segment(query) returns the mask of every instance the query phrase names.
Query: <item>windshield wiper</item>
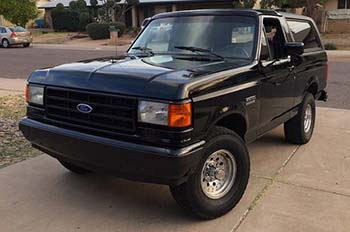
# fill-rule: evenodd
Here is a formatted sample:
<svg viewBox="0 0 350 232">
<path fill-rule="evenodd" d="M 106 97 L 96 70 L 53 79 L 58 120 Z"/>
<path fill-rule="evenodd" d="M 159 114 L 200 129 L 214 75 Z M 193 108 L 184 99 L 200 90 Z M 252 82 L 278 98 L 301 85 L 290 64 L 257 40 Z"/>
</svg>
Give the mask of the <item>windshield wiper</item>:
<svg viewBox="0 0 350 232">
<path fill-rule="evenodd" d="M 195 53 L 199 52 L 206 53 L 212 56 L 219 58 L 221 60 L 225 60 L 225 58 L 211 51 L 212 50 L 197 47 L 187 46 L 175 46 L 176 49 L 185 50 L 187 50 Z"/>
<path fill-rule="evenodd" d="M 138 50 L 139 50 L 143 52 L 144 53 L 145 53 L 150 56 L 154 56 L 155 55 L 151 48 L 144 47 L 138 46 L 139 47 L 134 47 L 131 49 Z"/>
</svg>

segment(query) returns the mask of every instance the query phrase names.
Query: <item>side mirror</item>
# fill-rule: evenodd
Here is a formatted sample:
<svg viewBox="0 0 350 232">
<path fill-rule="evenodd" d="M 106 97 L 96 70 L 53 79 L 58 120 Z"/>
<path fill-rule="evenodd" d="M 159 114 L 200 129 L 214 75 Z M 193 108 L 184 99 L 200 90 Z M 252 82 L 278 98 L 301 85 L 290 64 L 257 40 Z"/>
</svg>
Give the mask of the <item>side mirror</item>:
<svg viewBox="0 0 350 232">
<path fill-rule="evenodd" d="M 284 48 L 285 46 L 285 51 L 287 56 L 295 57 L 296 56 L 301 56 L 304 52 L 304 43 L 300 42 L 286 42 Z"/>
</svg>

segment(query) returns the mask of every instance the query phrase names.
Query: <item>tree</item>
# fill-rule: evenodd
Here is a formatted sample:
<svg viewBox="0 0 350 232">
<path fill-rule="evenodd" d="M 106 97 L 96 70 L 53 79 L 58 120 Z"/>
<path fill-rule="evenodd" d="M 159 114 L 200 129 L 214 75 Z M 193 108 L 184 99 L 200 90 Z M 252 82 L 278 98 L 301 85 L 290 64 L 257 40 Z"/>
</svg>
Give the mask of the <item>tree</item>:
<svg viewBox="0 0 350 232">
<path fill-rule="evenodd" d="M 86 4 L 85 0 L 77 0 L 77 5 L 78 9 L 82 10 L 87 8 L 87 4 Z"/>
<path fill-rule="evenodd" d="M 101 21 L 110 22 L 120 21 L 122 16 L 135 5 L 139 4 L 139 0 L 125 0 L 125 4 L 120 4 L 122 0 L 99 0 L 102 4 L 102 9 L 101 7 L 98 11 L 98 15 L 100 16 Z"/>
<path fill-rule="evenodd" d="M 56 8 L 51 13 L 55 30 L 81 31 L 85 30 L 86 25 L 92 22 L 92 16 L 90 16 L 90 13 L 85 0 L 74 0 L 70 2 L 69 3 L 69 8 L 65 8 L 62 6 L 57 4 Z"/>
<path fill-rule="evenodd" d="M 98 1 L 96 0 L 90 0 L 90 4 L 92 9 L 92 13 L 90 14 L 94 17 L 97 17 L 98 15 L 97 11 Z"/>
<path fill-rule="evenodd" d="M 318 11 L 319 5 L 323 5 L 325 1 L 326 0 L 305 0 L 305 14 L 310 17 L 316 20 Z"/>
<path fill-rule="evenodd" d="M 261 8 L 277 8 L 281 9 L 292 8 L 300 8 L 304 7 L 308 8 L 308 4 L 309 4 L 311 8 L 316 8 L 317 4 L 323 4 L 324 0 L 262 0 L 260 4 L 261 4 Z M 310 4 L 308 2 L 314 2 Z"/>
<path fill-rule="evenodd" d="M 37 17 L 37 8 L 35 2 L 36 1 L 28 0 L 15 0 L 17 1 L 9 0 L 0 0 L 0 14 L 4 16 L 5 19 L 13 23 L 13 24 L 25 27 L 29 20 L 34 19 Z"/>
<path fill-rule="evenodd" d="M 305 8 L 305 14 L 310 17 L 316 20 L 319 6 L 323 5 L 325 1 L 326 0 L 262 0 L 261 3 L 261 8 L 277 8 L 281 9 L 294 8 Z"/>
<path fill-rule="evenodd" d="M 255 6 L 256 0 L 235 0 L 233 3 L 233 7 L 236 8 L 253 8 Z"/>
</svg>

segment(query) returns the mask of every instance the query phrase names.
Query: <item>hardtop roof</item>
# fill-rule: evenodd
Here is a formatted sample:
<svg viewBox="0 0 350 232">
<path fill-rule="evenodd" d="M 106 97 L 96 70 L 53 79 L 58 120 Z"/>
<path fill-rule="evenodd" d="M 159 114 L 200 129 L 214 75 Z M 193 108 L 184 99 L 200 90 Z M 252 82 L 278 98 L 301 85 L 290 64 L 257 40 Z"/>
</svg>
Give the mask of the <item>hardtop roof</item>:
<svg viewBox="0 0 350 232">
<path fill-rule="evenodd" d="M 277 11 L 276 10 L 258 9 L 202 9 L 200 10 L 192 10 L 180 11 L 163 13 L 153 16 L 154 20 L 155 18 L 174 17 L 188 16 L 205 15 L 229 15 L 250 16 L 256 16 L 264 15 L 280 17 L 299 19 L 307 20 L 311 20 L 312 19 L 306 16 L 289 13 Z"/>
</svg>

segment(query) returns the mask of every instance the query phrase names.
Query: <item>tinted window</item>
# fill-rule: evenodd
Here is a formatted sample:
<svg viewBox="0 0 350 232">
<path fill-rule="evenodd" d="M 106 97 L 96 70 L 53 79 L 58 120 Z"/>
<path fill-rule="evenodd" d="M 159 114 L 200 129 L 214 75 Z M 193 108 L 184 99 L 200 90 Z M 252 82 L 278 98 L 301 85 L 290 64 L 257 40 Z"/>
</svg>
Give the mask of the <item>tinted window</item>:
<svg viewBox="0 0 350 232">
<path fill-rule="evenodd" d="M 0 28 L 0 33 L 6 33 L 6 29 L 4 28 Z"/>
<path fill-rule="evenodd" d="M 288 21 L 288 24 L 291 30 L 294 37 L 295 41 L 304 43 L 305 49 L 316 49 L 321 48 L 321 46 L 317 33 L 313 27 L 309 22 L 293 21 Z"/>
</svg>

